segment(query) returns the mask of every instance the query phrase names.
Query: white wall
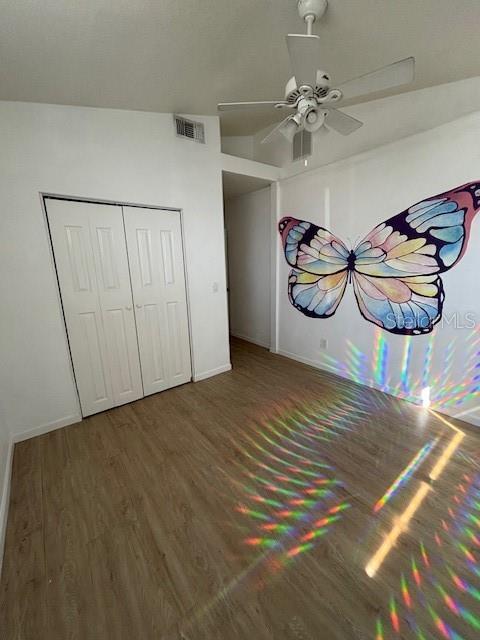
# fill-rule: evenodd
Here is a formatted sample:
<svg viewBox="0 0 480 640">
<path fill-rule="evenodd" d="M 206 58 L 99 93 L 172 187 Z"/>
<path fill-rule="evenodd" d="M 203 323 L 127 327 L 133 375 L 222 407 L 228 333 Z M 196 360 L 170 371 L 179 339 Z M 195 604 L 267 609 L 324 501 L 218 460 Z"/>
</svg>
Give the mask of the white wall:
<svg viewBox="0 0 480 640">
<path fill-rule="evenodd" d="M 266 347 L 270 347 L 270 295 L 271 291 L 270 268 L 271 224 L 271 196 L 270 187 L 259 190 L 227 200 L 225 204 L 225 224 L 227 232 L 229 287 L 229 300 L 230 332 L 234 335 Z"/>
<path fill-rule="evenodd" d="M 230 368 L 226 295 L 220 143 L 218 117 L 204 117 L 207 145 L 176 138 L 171 115 L 137 112 L 20 103 L 0 102 L 0 204 L 0 292 L 2 303 L 0 322 L 0 385 L 4 414 L 4 434 L 8 428 L 16 439 L 77 420 L 79 411 L 59 301 L 57 285 L 40 197 L 41 192 L 87 198 L 179 208 L 183 209 L 195 377 L 200 378 Z M 0 428 L 0 463 L 5 462 L 6 440 Z M 5 467 L 0 466 L 0 479 Z"/>
<path fill-rule="evenodd" d="M 418 398 L 422 387 L 431 385 L 434 406 L 451 415 L 461 415 L 467 420 L 480 425 L 480 395 L 475 389 L 480 387 L 479 373 L 480 351 L 480 213 L 472 226 L 469 247 L 461 262 L 443 276 L 446 295 L 443 315 L 448 318 L 455 313 L 463 321 L 467 312 L 473 313 L 477 324 L 477 331 L 438 325 L 432 335 L 407 338 L 382 331 L 361 318 L 350 285 L 334 317 L 324 320 L 305 317 L 290 305 L 287 295 L 287 277 L 289 268 L 282 255 L 279 259 L 278 312 L 278 348 L 281 352 L 403 397 Z M 280 181 L 279 217 L 289 215 L 327 227 L 350 245 L 365 235 L 376 225 L 420 200 L 472 180 L 480 180 L 480 112 L 335 164 Z M 327 350 L 321 348 L 321 339 L 329 341 Z M 278 237 L 275 250 L 282 251 Z"/>
<path fill-rule="evenodd" d="M 222 136 L 221 141 L 221 148 L 223 153 L 236 156 L 247 159 L 254 160 L 254 138 L 251 136 Z"/>
</svg>

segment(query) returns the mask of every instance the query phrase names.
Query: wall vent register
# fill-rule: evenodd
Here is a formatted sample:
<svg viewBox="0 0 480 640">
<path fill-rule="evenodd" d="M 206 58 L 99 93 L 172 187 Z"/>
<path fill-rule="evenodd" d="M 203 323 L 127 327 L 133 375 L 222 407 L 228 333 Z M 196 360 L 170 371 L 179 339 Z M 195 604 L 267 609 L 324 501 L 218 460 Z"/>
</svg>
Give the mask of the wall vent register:
<svg viewBox="0 0 480 640">
<path fill-rule="evenodd" d="M 174 119 L 176 132 L 177 136 L 193 140 L 203 144 L 205 143 L 205 132 L 203 123 L 189 120 L 176 115 L 175 114 Z"/>
</svg>

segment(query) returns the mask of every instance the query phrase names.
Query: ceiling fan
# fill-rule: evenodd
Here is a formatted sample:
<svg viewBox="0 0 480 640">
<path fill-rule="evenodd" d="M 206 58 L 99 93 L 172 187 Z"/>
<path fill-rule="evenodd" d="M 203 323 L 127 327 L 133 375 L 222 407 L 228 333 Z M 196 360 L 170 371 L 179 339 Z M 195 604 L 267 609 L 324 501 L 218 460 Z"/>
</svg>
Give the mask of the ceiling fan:
<svg viewBox="0 0 480 640">
<path fill-rule="evenodd" d="M 354 99 L 376 92 L 386 90 L 412 82 L 414 78 L 415 60 L 413 56 L 396 62 L 346 82 L 336 87 L 331 87 L 331 79 L 328 73 L 318 69 L 318 62 L 320 58 L 320 38 L 312 33 L 312 24 L 323 16 L 327 8 L 328 0 L 298 0 L 298 13 L 307 25 L 307 34 L 288 34 L 286 38 L 293 75 L 285 86 L 285 99 L 250 102 L 224 103 L 217 104 L 220 111 L 255 108 L 273 108 L 290 111 L 288 116 L 283 120 L 263 139 L 262 143 L 270 142 L 279 132 L 291 142 L 297 132 L 305 130 L 311 133 L 318 131 L 325 125 L 328 129 L 332 129 L 343 135 L 349 135 L 362 126 L 362 122 L 336 108 L 347 101 L 349 105 L 354 103 Z"/>
</svg>

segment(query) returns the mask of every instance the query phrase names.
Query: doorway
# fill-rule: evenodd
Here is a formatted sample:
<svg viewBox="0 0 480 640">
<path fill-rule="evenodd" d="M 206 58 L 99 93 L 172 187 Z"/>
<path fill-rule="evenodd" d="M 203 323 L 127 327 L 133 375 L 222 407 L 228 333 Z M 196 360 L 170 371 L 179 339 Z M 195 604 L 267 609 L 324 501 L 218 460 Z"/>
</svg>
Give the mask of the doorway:
<svg viewBox="0 0 480 640">
<path fill-rule="evenodd" d="M 229 320 L 231 335 L 268 348 L 271 346 L 271 247 L 272 230 L 271 181 L 242 175 L 223 172 L 225 230 L 228 285 Z"/>
</svg>

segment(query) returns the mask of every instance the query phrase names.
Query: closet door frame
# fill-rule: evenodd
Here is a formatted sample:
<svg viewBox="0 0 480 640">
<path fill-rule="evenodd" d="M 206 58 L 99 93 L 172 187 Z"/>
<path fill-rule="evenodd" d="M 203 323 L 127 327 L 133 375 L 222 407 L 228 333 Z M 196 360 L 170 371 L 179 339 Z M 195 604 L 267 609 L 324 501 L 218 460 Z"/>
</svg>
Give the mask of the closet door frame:
<svg viewBox="0 0 480 640">
<path fill-rule="evenodd" d="M 65 313 L 62 300 L 59 279 L 47 211 L 47 204 L 46 200 L 51 199 L 84 203 L 112 205 L 123 207 L 132 207 L 178 213 L 180 218 L 181 239 L 184 270 L 189 348 L 192 377 L 193 382 L 195 378 L 195 367 L 193 349 L 193 341 L 190 304 L 190 295 L 186 242 L 183 210 L 179 208 L 129 202 L 83 197 L 47 192 L 40 192 L 39 195 L 47 237 L 52 268 L 55 278 L 57 299 L 62 320 L 64 337 L 69 356 L 69 367 L 72 381 L 75 391 L 78 416 L 84 418 L 81 408 L 80 397 L 77 384 L 68 334 Z M 69 423 L 77 421 L 76 417 Z"/>
</svg>

